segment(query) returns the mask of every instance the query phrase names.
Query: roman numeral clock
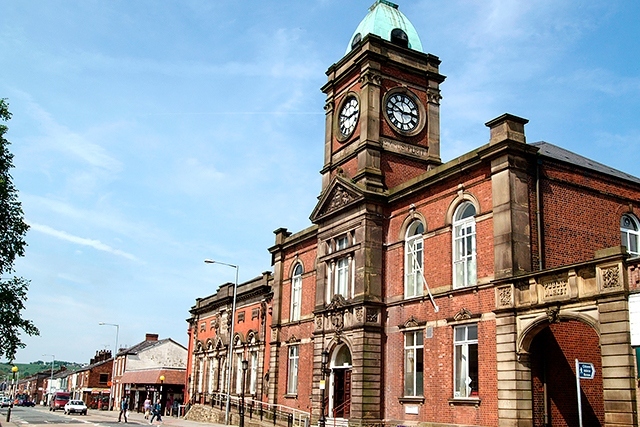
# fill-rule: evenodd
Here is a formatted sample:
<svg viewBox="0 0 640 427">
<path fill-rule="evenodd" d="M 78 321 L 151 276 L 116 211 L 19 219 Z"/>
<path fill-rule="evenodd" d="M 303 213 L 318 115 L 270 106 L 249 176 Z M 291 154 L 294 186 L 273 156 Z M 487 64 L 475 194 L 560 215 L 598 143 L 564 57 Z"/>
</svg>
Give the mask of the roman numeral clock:
<svg viewBox="0 0 640 427">
<path fill-rule="evenodd" d="M 339 140 L 344 140 L 350 137 L 354 131 L 358 122 L 360 111 L 358 98 L 353 94 L 348 94 L 345 100 L 340 107 L 338 115 L 338 126 L 339 130 L 338 137 Z"/>
<path fill-rule="evenodd" d="M 405 135 L 413 135 L 419 132 L 424 127 L 425 117 L 424 108 L 416 96 L 408 90 L 402 89 L 390 91 L 386 94 L 383 101 L 385 118 L 393 127 L 398 132 Z"/>
</svg>

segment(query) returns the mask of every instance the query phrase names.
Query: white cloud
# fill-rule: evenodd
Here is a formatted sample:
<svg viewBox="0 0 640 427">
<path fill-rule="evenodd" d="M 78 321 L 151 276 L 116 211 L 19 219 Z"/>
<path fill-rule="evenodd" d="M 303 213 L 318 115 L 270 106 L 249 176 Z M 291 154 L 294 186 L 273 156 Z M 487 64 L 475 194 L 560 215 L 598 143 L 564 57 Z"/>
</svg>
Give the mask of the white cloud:
<svg viewBox="0 0 640 427">
<path fill-rule="evenodd" d="M 122 166 L 120 161 L 111 156 L 105 148 L 93 142 L 80 133 L 75 132 L 56 122 L 52 116 L 39 105 L 34 102 L 30 102 L 31 112 L 34 117 L 46 133 L 39 140 L 41 147 L 47 150 L 61 152 L 85 164 L 109 173 L 116 173 L 120 171 Z"/>
<path fill-rule="evenodd" d="M 120 250 L 111 247 L 98 240 L 85 238 L 72 235 L 66 232 L 54 229 L 48 226 L 35 223 L 30 223 L 27 221 L 32 230 L 40 232 L 59 239 L 83 246 L 88 246 L 100 251 L 107 252 L 122 257 L 126 258 L 132 261 L 141 262 L 136 256 Z"/>
</svg>

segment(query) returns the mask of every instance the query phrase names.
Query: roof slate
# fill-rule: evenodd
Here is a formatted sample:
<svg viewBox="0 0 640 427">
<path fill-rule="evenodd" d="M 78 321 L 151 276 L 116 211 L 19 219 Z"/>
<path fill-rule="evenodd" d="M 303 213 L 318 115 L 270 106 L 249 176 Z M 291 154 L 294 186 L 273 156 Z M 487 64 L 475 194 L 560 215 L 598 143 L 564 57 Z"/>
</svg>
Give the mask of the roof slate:
<svg viewBox="0 0 640 427">
<path fill-rule="evenodd" d="M 640 178 L 634 176 L 610 167 L 585 157 L 544 141 L 534 143 L 530 144 L 531 145 L 539 148 L 539 153 L 541 155 L 589 169 L 591 169 L 597 172 L 612 176 L 616 178 L 623 179 L 640 185 Z"/>
</svg>

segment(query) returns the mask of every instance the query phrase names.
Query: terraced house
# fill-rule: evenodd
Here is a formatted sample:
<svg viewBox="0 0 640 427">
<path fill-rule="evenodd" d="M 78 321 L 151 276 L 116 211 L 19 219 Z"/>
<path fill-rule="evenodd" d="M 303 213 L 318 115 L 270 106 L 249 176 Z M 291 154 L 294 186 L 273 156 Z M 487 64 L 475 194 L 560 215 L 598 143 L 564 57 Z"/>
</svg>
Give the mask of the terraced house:
<svg viewBox="0 0 640 427">
<path fill-rule="evenodd" d="M 264 283 L 264 304 L 268 329 L 230 338 L 244 342 L 251 336 L 259 337 L 261 357 L 262 400 L 310 412 L 312 423 L 337 425 L 510 426 L 578 426 L 580 396 L 583 426 L 634 426 L 638 425 L 635 349 L 636 325 L 640 287 L 640 180 L 547 142 L 527 143 L 525 133 L 526 119 L 508 114 L 488 120 L 488 141 L 478 141 L 477 148 L 443 164 L 441 157 L 440 110 L 445 86 L 438 56 L 424 52 L 418 32 L 393 2 L 377 0 L 354 32 L 343 57 L 327 69 L 325 142 L 321 192 L 308 229 L 295 232 L 278 229 L 271 249 L 273 273 Z M 190 353 L 192 393 L 222 375 L 229 338 L 200 340 L 197 304 L 192 311 Z M 202 368 L 215 350 L 219 358 L 207 377 Z M 576 368 L 584 369 L 580 395 L 576 390 Z M 226 393 L 224 380 L 215 389 Z M 232 322 L 241 323 L 237 312 Z M 232 395 L 243 389 L 233 386 Z"/>
</svg>

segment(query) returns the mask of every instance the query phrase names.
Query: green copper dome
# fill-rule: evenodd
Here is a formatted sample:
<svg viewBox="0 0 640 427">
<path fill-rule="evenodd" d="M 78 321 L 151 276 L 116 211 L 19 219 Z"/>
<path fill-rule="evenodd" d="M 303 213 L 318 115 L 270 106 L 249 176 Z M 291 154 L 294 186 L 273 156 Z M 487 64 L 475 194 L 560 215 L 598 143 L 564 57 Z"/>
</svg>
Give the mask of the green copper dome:
<svg viewBox="0 0 640 427">
<path fill-rule="evenodd" d="M 374 34 L 386 40 L 418 51 L 423 52 L 421 41 L 414 27 L 408 19 L 398 9 L 398 5 L 386 0 L 378 0 L 369 8 L 369 12 L 359 24 L 350 40 L 349 44 L 345 53 L 349 53 L 356 44 L 368 34 Z"/>
</svg>

